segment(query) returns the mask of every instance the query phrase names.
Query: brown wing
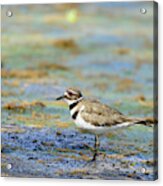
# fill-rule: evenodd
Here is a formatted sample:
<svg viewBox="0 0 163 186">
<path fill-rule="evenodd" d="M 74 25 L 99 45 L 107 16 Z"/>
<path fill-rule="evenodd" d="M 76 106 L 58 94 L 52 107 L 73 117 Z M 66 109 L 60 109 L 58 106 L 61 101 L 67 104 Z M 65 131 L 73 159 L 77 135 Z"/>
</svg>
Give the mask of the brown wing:
<svg viewBox="0 0 163 186">
<path fill-rule="evenodd" d="M 95 125 L 96 126 L 110 126 L 125 122 L 127 119 L 124 115 L 117 110 L 110 107 L 97 101 L 89 100 L 85 100 L 84 102 L 85 108 L 81 113 L 81 115 L 85 121 L 89 122 Z"/>
</svg>

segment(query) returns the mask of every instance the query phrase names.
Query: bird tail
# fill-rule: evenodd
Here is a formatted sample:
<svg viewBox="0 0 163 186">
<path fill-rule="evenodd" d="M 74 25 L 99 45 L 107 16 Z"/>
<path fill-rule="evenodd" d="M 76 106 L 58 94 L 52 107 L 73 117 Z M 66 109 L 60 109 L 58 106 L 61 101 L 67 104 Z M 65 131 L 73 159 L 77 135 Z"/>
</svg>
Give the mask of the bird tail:
<svg viewBox="0 0 163 186">
<path fill-rule="evenodd" d="M 151 127 L 157 125 L 158 124 L 158 120 L 155 118 L 151 117 L 148 117 L 144 118 L 130 118 L 134 124 L 138 124 Z"/>
</svg>

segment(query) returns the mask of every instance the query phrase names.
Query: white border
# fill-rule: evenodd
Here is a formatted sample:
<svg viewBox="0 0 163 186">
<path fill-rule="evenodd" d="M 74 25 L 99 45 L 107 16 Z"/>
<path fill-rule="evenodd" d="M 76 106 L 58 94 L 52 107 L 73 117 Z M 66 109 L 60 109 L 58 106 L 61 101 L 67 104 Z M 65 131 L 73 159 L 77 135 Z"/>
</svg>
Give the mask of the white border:
<svg viewBox="0 0 163 186">
<path fill-rule="evenodd" d="M 86 186 L 103 186 L 107 184 L 110 186 L 114 185 L 115 186 L 120 186 L 118 185 L 124 186 L 128 185 L 127 186 L 140 184 L 144 186 L 156 184 L 155 185 L 163 186 L 163 180 L 161 177 L 163 169 L 163 162 L 161 158 L 162 156 L 163 158 L 163 145 L 160 145 L 160 144 L 163 140 L 163 135 L 160 135 L 162 133 L 163 129 L 162 124 L 163 126 L 163 114 L 160 112 L 163 111 L 163 100 L 161 96 L 163 93 L 163 85 L 161 88 L 161 84 L 163 81 L 163 52 L 161 52 L 160 48 L 163 48 L 163 39 L 161 33 L 163 33 L 163 1 L 161 0 L 156 0 L 159 4 L 159 56 L 159 115 L 159 168 L 159 180 L 153 182 L 125 181 L 120 181 L 122 180 L 117 181 L 99 180 L 72 180 L 52 179 L 39 179 L 35 178 L 31 179 L 32 178 L 0 178 L 0 184 L 4 186 L 23 186 L 29 186 L 29 184 L 35 184 L 35 186 L 41 185 L 42 186 L 46 184 L 46 185 L 51 186 L 49 185 L 56 186 Z M 1 0 L 0 4 L 25 4 L 29 3 L 30 4 L 53 3 L 70 2 L 105 2 L 106 0 L 76 0 L 27 0 L 23 0 L 23 2 L 19 0 Z M 119 1 L 119 2 L 124 0 L 111 0 L 111 2 Z M 135 0 L 131 0 L 129 1 L 133 1 Z"/>
</svg>

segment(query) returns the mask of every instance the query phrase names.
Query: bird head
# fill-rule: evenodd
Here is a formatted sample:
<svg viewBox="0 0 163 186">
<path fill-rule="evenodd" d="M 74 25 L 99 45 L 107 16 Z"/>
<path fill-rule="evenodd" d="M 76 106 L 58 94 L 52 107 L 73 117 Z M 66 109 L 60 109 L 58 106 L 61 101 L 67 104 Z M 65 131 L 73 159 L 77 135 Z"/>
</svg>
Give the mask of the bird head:
<svg viewBox="0 0 163 186">
<path fill-rule="evenodd" d="M 78 101 L 83 98 L 82 94 L 81 94 L 80 90 L 79 90 L 75 88 L 68 88 L 64 93 L 63 95 L 55 99 L 58 100 L 62 100 L 66 101 L 69 105 Z"/>
</svg>

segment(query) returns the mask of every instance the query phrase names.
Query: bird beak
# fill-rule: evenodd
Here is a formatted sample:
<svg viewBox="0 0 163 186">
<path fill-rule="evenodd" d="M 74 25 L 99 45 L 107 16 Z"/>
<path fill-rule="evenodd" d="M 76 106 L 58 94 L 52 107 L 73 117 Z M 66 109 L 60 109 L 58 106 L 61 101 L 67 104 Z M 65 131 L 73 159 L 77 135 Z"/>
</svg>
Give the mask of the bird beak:
<svg viewBox="0 0 163 186">
<path fill-rule="evenodd" d="M 57 98 L 56 99 L 56 100 L 60 100 L 64 99 L 64 95 L 62 96 L 61 96 Z"/>
</svg>

